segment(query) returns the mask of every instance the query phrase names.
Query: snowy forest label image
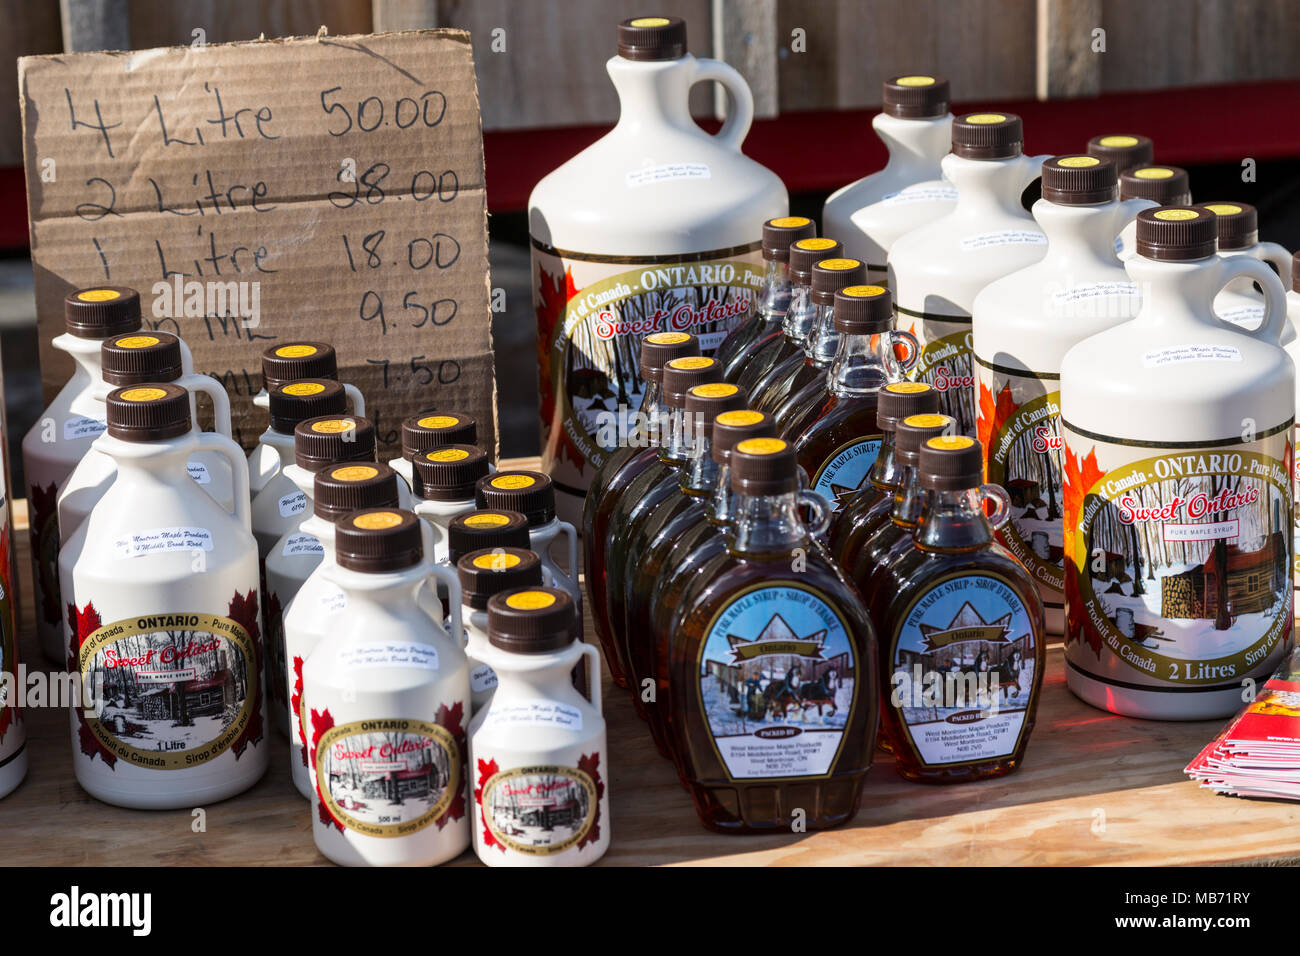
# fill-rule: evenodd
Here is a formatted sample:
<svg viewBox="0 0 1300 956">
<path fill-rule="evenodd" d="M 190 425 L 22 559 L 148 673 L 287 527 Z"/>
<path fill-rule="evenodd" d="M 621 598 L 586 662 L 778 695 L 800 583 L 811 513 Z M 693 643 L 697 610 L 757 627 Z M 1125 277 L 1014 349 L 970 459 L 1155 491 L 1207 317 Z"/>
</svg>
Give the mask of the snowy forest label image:
<svg viewBox="0 0 1300 956">
<path fill-rule="evenodd" d="M 857 663 L 846 623 L 821 593 L 792 582 L 772 582 L 742 592 L 719 612 L 706 632 L 699 659 L 699 700 L 721 760 L 732 778 L 774 778 L 826 775 L 833 765 L 855 706 Z"/>
<path fill-rule="evenodd" d="M 80 668 L 83 682 L 95 691 L 95 709 L 85 722 L 104 749 L 135 766 L 167 770 L 192 768 L 222 755 L 245 731 L 258 700 L 255 693 L 258 677 L 253 639 L 240 622 L 212 614 L 184 613 L 151 615 L 120 620 L 101 626 L 81 641 Z"/>
<path fill-rule="evenodd" d="M 350 829 L 369 836 L 386 838 L 410 835 L 429 825 L 445 812 L 462 787 L 456 740 L 444 727 L 416 720 L 395 719 L 356 721 L 330 727 L 318 742 L 316 763 L 318 791 L 332 815 Z"/>
<path fill-rule="evenodd" d="M 1065 423 L 1067 656 L 1081 670 L 1151 685 L 1209 686 L 1235 683 L 1258 668 L 1289 636 L 1292 625 L 1292 450 L 1290 422 L 1251 443 L 1183 450 L 1104 442 L 1078 434 Z"/>
<path fill-rule="evenodd" d="M 655 332 L 684 332 L 698 335 L 702 352 L 706 357 L 751 310 L 762 276 L 763 267 L 756 243 L 755 248 L 685 256 L 674 262 L 640 261 L 602 262 L 534 247 L 534 302 L 538 323 L 540 411 L 545 439 L 545 468 L 583 488 L 593 469 L 600 468 L 620 438 L 636 428 L 634 419 L 644 388 L 638 364 L 642 337 Z"/>
<path fill-rule="evenodd" d="M 976 425 L 974 390 L 975 381 L 972 356 L 970 320 L 958 318 L 951 322 L 929 317 L 922 318 L 900 309 L 897 316 L 897 327 L 902 330 L 906 321 L 908 331 L 917 337 L 922 349 L 920 357 L 908 377 L 912 380 L 929 384 L 940 394 L 940 412 L 954 418 L 958 423 L 958 434 L 974 436 Z"/>
<path fill-rule="evenodd" d="M 553 766 L 537 766 L 520 768 L 494 774 L 482 784 L 481 807 L 484 823 L 494 839 L 502 846 L 528 855 L 549 855 L 559 853 L 582 842 L 596 820 L 598 809 L 597 787 L 590 775 L 579 769 Z"/>
<path fill-rule="evenodd" d="M 818 470 L 813 480 L 813 490 L 825 499 L 834 511 L 839 511 L 856 492 L 869 483 L 871 469 L 878 455 L 881 445 L 880 437 L 850 441 L 837 448 Z"/>
</svg>

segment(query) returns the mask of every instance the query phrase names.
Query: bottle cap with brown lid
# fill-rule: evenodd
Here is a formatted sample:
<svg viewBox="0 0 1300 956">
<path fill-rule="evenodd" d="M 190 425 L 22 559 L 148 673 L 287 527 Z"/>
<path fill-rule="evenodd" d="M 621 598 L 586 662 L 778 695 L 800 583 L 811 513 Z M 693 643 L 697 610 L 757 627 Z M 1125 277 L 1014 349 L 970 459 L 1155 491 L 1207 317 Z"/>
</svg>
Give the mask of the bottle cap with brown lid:
<svg viewBox="0 0 1300 956">
<path fill-rule="evenodd" d="M 453 565 L 466 553 L 483 549 L 508 548 L 528 548 L 530 541 L 528 519 L 518 512 L 506 509 L 478 509 L 455 516 L 448 524 L 448 560 Z"/>
<path fill-rule="evenodd" d="M 502 592 L 541 586 L 543 581 L 541 560 L 536 553 L 524 547 L 497 547 L 476 550 L 461 556 L 455 563 L 462 591 L 462 602 L 475 610 L 486 610 L 490 597 Z"/>
<path fill-rule="evenodd" d="M 401 570 L 419 564 L 423 558 L 422 520 L 410 511 L 394 508 L 369 508 L 346 514 L 335 523 L 335 550 L 336 562 L 340 567 L 365 573 L 381 573 Z"/>
<path fill-rule="evenodd" d="M 843 246 L 838 240 L 822 237 L 813 237 L 795 242 L 789 249 L 788 273 L 793 284 L 810 285 L 813 267 L 816 263 L 825 259 L 835 259 L 843 256 Z"/>
<path fill-rule="evenodd" d="M 1235 202 L 1212 202 L 1197 204 L 1215 215 L 1217 230 L 1217 246 L 1219 250 L 1238 250 L 1252 247 L 1259 243 L 1257 210 L 1253 205 Z"/>
<path fill-rule="evenodd" d="M 688 415 L 699 415 L 710 425 L 719 413 L 747 408 L 747 399 L 744 391 L 734 384 L 725 382 L 714 382 L 693 386 L 687 392 L 684 409 Z"/>
<path fill-rule="evenodd" d="M 302 421 L 324 415 L 336 415 L 345 413 L 347 408 L 347 394 L 338 382 L 326 379 L 307 379 L 280 384 L 270 390 L 269 399 L 270 425 L 272 430 L 281 434 L 292 434 L 297 424 Z"/>
<path fill-rule="evenodd" d="M 530 527 L 543 526 L 555 518 L 555 494 L 553 485 L 549 476 L 533 471 L 515 470 L 500 472 L 480 478 L 476 485 L 475 500 L 478 508 L 503 509 L 519 512 L 525 516 Z"/>
<path fill-rule="evenodd" d="M 895 117 L 906 119 L 936 118 L 945 116 L 948 112 L 950 103 L 950 84 L 945 78 L 930 74 L 905 74 L 886 79 L 882 85 L 882 112 Z"/>
<path fill-rule="evenodd" d="M 330 344 L 314 341 L 296 341 L 269 347 L 262 352 L 261 367 L 264 386 L 269 393 L 278 385 L 300 379 L 321 379 L 336 380 L 338 376 L 336 352 Z"/>
<path fill-rule="evenodd" d="M 867 280 L 866 265 L 859 259 L 843 257 L 821 259 L 814 264 L 811 271 L 811 300 L 819 306 L 830 306 L 834 304 L 836 292 L 846 287 L 865 284 Z"/>
<path fill-rule="evenodd" d="M 1191 201 L 1188 173 L 1180 167 L 1160 165 L 1156 166 L 1147 165 L 1123 170 L 1120 174 L 1120 199 L 1146 199 L 1162 205 L 1189 205 Z"/>
<path fill-rule="evenodd" d="M 931 438 L 954 432 L 956 428 L 956 421 L 949 416 L 936 413 L 923 413 L 908 416 L 898 421 L 895 426 L 895 454 L 900 463 L 914 467 L 918 464 L 920 450 L 924 442 Z"/>
<path fill-rule="evenodd" d="M 816 225 L 810 218 L 799 216 L 785 216 L 769 219 L 763 224 L 761 242 L 762 258 L 767 261 L 788 262 L 791 245 L 800 240 L 816 237 L 817 229 Z"/>
<path fill-rule="evenodd" d="M 125 287 L 101 286 L 73 291 L 65 297 L 65 329 L 68 334 L 85 339 L 102 339 L 138 330 L 143 326 L 139 294 L 136 290 Z"/>
<path fill-rule="evenodd" d="M 619 23 L 617 31 L 617 54 L 624 59 L 639 61 L 657 61 L 679 59 L 687 53 L 686 23 L 683 19 L 676 17 L 651 16 L 630 18 Z"/>
<path fill-rule="evenodd" d="M 114 389 L 107 397 L 107 432 L 110 436 L 129 442 L 163 441 L 183 435 L 191 430 L 190 395 L 185 388 L 169 383 L 145 383 Z"/>
<path fill-rule="evenodd" d="M 477 481 L 489 473 L 488 457 L 482 449 L 472 445 L 456 444 L 430 450 L 413 459 L 413 491 L 418 498 L 433 501 L 459 501 L 474 500 Z"/>
<path fill-rule="evenodd" d="M 967 159 L 986 160 L 1010 158 L 1021 155 L 1023 143 L 1022 119 L 1015 114 L 998 112 L 979 112 L 962 115 L 953 120 L 951 150 L 953 154 Z"/>
<path fill-rule="evenodd" d="M 427 411 L 410 416 L 403 420 L 401 428 L 402 456 L 409 461 L 422 454 L 437 448 L 455 444 L 466 445 L 475 445 L 477 441 L 476 422 L 472 417 L 452 412 L 439 412 Z"/>
<path fill-rule="evenodd" d="M 1118 173 L 1115 165 L 1108 161 L 1091 155 L 1065 155 L 1053 157 L 1042 165 L 1042 199 L 1060 205 L 1094 205 L 1115 201 L 1118 197 Z"/>
<path fill-rule="evenodd" d="M 1167 261 L 1183 261 L 1204 259 L 1215 254 L 1217 247 L 1217 226 L 1215 214 L 1196 206 L 1163 206 L 1143 210 L 1137 215 L 1136 242 L 1136 254 L 1149 259 Z"/>
<path fill-rule="evenodd" d="M 749 409 L 722 412 L 713 419 L 711 438 L 711 456 L 714 462 L 720 465 L 729 464 L 733 448 L 739 443 L 751 438 L 777 438 L 775 422 L 767 413 Z"/>
<path fill-rule="evenodd" d="M 329 464 L 352 461 L 375 461 L 376 442 L 374 426 L 368 419 L 358 416 L 323 415 L 299 422 L 294 429 L 296 465 L 310 472 L 317 472 Z"/>
<path fill-rule="evenodd" d="M 174 335 L 166 332 L 142 332 L 138 331 L 115 336 L 104 341 L 101 347 L 102 377 L 108 384 L 119 387 L 150 382 L 171 382 L 181 377 L 183 372 L 181 341 Z"/>
<path fill-rule="evenodd" d="M 697 385 L 718 382 L 722 380 L 722 367 L 715 359 L 698 356 L 687 356 L 670 360 L 664 368 L 662 375 L 663 402 L 670 408 L 683 409 L 689 389 Z"/>
<path fill-rule="evenodd" d="M 882 286 L 866 284 L 859 284 L 842 288 L 834 294 L 833 326 L 836 331 L 849 335 L 870 335 L 889 330 L 893 323 L 892 297 L 888 289 Z"/>
<path fill-rule="evenodd" d="M 314 474 L 313 515 L 332 523 L 350 512 L 368 508 L 395 508 L 399 506 L 398 475 L 388 465 L 380 463 L 342 463 L 327 466 Z"/>
<path fill-rule="evenodd" d="M 1113 163 L 1118 173 L 1139 166 L 1150 165 L 1153 161 L 1153 143 L 1150 138 L 1135 134 L 1107 134 L 1093 137 L 1087 144 L 1086 155 Z"/>
<path fill-rule="evenodd" d="M 923 488 L 940 491 L 957 491 L 979 487 L 983 480 L 983 456 L 979 442 L 967 436 L 955 435 L 942 435 L 928 438 L 920 448 L 917 480 Z"/>
<path fill-rule="evenodd" d="M 493 646 L 514 653 L 546 653 L 566 648 L 576 640 L 577 617 L 572 597 L 565 590 L 535 586 L 530 588 L 497 593 L 488 600 L 488 639 Z"/>
<path fill-rule="evenodd" d="M 940 404 L 938 391 L 926 383 L 906 381 L 887 384 L 878 392 L 877 425 L 883 432 L 894 432 L 899 421 L 907 417 L 939 412 Z"/>
<path fill-rule="evenodd" d="M 793 445 L 781 438 L 750 438 L 739 442 L 732 448 L 730 460 L 730 478 L 731 490 L 738 494 L 753 496 L 779 495 L 798 491 L 800 486 L 797 458 Z"/>
<path fill-rule="evenodd" d="M 647 383 L 657 383 L 662 381 L 662 373 L 666 364 L 673 359 L 700 355 L 698 339 L 694 335 L 683 332 L 659 332 L 647 335 L 641 340 L 639 365 L 641 378 Z"/>
</svg>

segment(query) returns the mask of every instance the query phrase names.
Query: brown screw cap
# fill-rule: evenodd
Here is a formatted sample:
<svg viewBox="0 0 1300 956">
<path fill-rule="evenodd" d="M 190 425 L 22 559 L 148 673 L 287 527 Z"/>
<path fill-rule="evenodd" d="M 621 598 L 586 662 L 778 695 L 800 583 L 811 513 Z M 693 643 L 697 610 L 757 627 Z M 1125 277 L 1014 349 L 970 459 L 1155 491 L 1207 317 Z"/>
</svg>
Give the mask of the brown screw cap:
<svg viewBox="0 0 1300 956">
<path fill-rule="evenodd" d="M 1094 137 L 1087 144 L 1086 155 L 1112 163 L 1119 172 L 1139 166 L 1150 165 L 1153 161 L 1153 142 L 1149 137 L 1133 134 L 1108 134 Z"/>
<path fill-rule="evenodd" d="M 335 551 L 337 563 L 343 568 L 368 573 L 379 573 L 401 570 L 420 563 L 423 555 L 421 519 L 410 511 L 394 508 L 368 508 L 347 514 L 335 523 Z"/>
<path fill-rule="evenodd" d="M 878 285 L 860 284 L 840 289 L 834 295 L 833 327 L 836 331 L 850 335 L 869 335 L 888 330 L 893 326 L 892 296 L 887 288 Z"/>
<path fill-rule="evenodd" d="M 820 306 L 829 306 L 834 304 L 837 291 L 847 287 L 867 283 L 866 264 L 856 258 L 837 257 L 821 259 L 812 266 L 811 291 L 812 302 Z"/>
<path fill-rule="evenodd" d="M 273 431 L 283 434 L 292 434 L 297 424 L 307 419 L 325 415 L 345 414 L 347 406 L 346 392 L 338 382 L 326 379 L 310 379 L 284 383 L 271 389 L 269 396 L 270 426 Z"/>
<path fill-rule="evenodd" d="M 908 416 L 899 420 L 895 426 L 895 455 L 903 465 L 917 466 L 921 447 L 926 440 L 956 430 L 956 420 L 946 415 L 933 413 L 924 413 Z"/>
<path fill-rule="evenodd" d="M 175 335 L 164 332 L 136 332 L 116 336 L 105 340 L 101 347 L 102 376 L 108 384 L 120 387 L 148 382 L 173 382 L 183 374 L 181 342 Z"/>
<path fill-rule="evenodd" d="M 662 375 L 662 387 L 664 403 L 671 408 L 683 409 L 688 391 L 696 385 L 718 382 L 722 380 L 722 370 L 720 365 L 715 359 L 698 356 L 687 356 L 670 360 L 664 368 Z"/>
<path fill-rule="evenodd" d="M 365 508 L 397 508 L 399 503 L 398 476 L 388 465 L 379 463 L 346 463 L 327 466 L 314 475 L 313 514 L 332 523 L 347 514 Z"/>
<path fill-rule="evenodd" d="M 296 465 L 314 473 L 331 464 L 345 462 L 375 460 L 376 444 L 374 425 L 367 419 L 359 416 L 324 415 L 299 422 L 294 429 Z"/>
<path fill-rule="evenodd" d="M 463 602 L 475 610 L 486 610 L 490 597 L 502 592 L 541 586 L 543 581 L 540 557 L 528 548 L 498 547 L 480 549 L 460 556 L 455 564 L 461 586 Z"/>
<path fill-rule="evenodd" d="M 821 260 L 839 258 L 843 256 L 843 248 L 841 243 L 833 239 L 822 237 L 812 237 L 794 242 L 789 249 L 788 272 L 793 283 L 804 285 L 810 284 L 814 265 Z"/>
<path fill-rule="evenodd" d="M 688 415 L 698 415 L 703 417 L 710 425 L 717 415 L 727 411 L 739 410 L 747 407 L 747 398 L 744 391 L 732 383 L 715 382 L 694 386 L 688 390 L 685 401 L 684 409 Z"/>
<path fill-rule="evenodd" d="M 617 31 L 617 45 L 618 55 L 625 59 L 640 61 L 654 61 L 678 59 L 687 53 L 686 23 L 681 18 L 653 16 L 630 18 L 619 23 Z"/>
<path fill-rule="evenodd" d="M 530 527 L 536 527 L 546 524 L 555 517 L 555 493 L 550 477 L 537 472 L 518 470 L 502 472 L 480 478 L 475 488 L 475 500 L 478 508 L 501 509 L 519 512 L 525 516 Z"/>
<path fill-rule="evenodd" d="M 799 473 L 794 445 L 782 439 L 781 438 L 752 438 L 741 441 L 732 448 L 730 460 L 731 472 L 730 478 L 731 490 L 736 493 L 753 496 L 782 494 L 799 491 Z"/>
<path fill-rule="evenodd" d="M 887 385 L 878 392 L 877 425 L 884 432 L 894 432 L 899 421 L 910 416 L 931 413 L 938 413 L 940 405 L 938 392 L 927 383 L 913 382 L 896 382 Z"/>
<path fill-rule="evenodd" d="M 933 118 L 945 116 L 949 110 L 950 96 L 949 82 L 944 78 L 929 74 L 906 74 L 886 79 L 882 85 L 882 112 L 900 118 Z"/>
<path fill-rule="evenodd" d="M 699 341 L 693 334 L 682 332 L 659 332 L 649 334 L 642 339 L 640 350 L 640 375 L 645 383 L 657 383 L 662 381 L 662 373 L 666 364 L 673 359 L 700 355 Z"/>
<path fill-rule="evenodd" d="M 264 387 L 270 392 L 278 385 L 300 379 L 323 379 L 336 380 L 338 376 L 336 352 L 330 344 L 313 341 L 297 341 L 269 347 L 261 355 L 261 367 Z"/>
<path fill-rule="evenodd" d="M 771 416 L 763 412 L 747 409 L 722 412 L 713 419 L 711 438 L 711 456 L 714 462 L 720 465 L 729 464 L 733 448 L 740 442 L 752 438 L 777 438 L 775 423 Z"/>
<path fill-rule="evenodd" d="M 528 548 L 530 541 L 527 517 L 517 512 L 504 509 L 478 509 L 455 517 L 448 525 L 448 559 L 453 565 L 466 553 L 483 549 L 510 548 Z"/>
<path fill-rule="evenodd" d="M 416 496 L 422 499 L 436 501 L 462 501 L 475 499 L 476 482 L 489 473 L 489 464 L 486 452 L 473 445 L 456 444 L 434 449 L 413 458 L 413 490 Z"/>
<path fill-rule="evenodd" d="M 817 237 L 817 226 L 811 219 L 800 216 L 786 216 L 767 220 L 763 225 L 761 243 L 763 260 L 787 262 L 789 258 L 790 246 L 798 240 Z"/>
<path fill-rule="evenodd" d="M 543 653 L 567 648 L 576 639 L 577 620 L 573 599 L 566 591 L 549 587 L 535 586 L 523 589 L 497 593 L 488 600 L 488 639 L 493 646 L 515 653 Z"/>
<path fill-rule="evenodd" d="M 74 291 L 65 297 L 65 331 L 75 337 L 87 339 L 102 339 L 128 332 L 139 330 L 142 325 L 140 298 L 136 290 L 125 287 L 101 286 Z"/>
<path fill-rule="evenodd" d="M 113 437 L 130 442 L 145 442 L 167 440 L 187 433 L 191 428 L 189 392 L 182 387 L 167 383 L 147 383 L 114 389 L 107 397 L 107 433 Z"/>
<path fill-rule="evenodd" d="M 444 446 L 456 444 L 475 445 L 477 441 L 476 422 L 472 417 L 451 412 L 439 412 L 427 411 L 404 418 L 401 427 L 402 456 L 409 461 L 424 453 Z"/>
<path fill-rule="evenodd" d="M 1183 261 L 1203 259 L 1215 254 L 1217 247 L 1217 223 L 1215 214 L 1201 207 L 1191 206 L 1164 206 L 1154 209 L 1146 209 L 1137 214 L 1136 253 L 1148 259 L 1167 261 Z"/>
<path fill-rule="evenodd" d="M 998 112 L 979 112 L 964 115 L 953 120 L 951 150 L 954 155 L 970 159 L 985 160 L 1009 158 L 1021 155 L 1023 142 L 1022 119 L 1015 114 Z"/>
<path fill-rule="evenodd" d="M 1118 175 L 1115 165 L 1108 161 L 1094 156 L 1076 155 L 1055 156 L 1042 165 L 1042 198 L 1057 205 L 1092 205 L 1110 202 L 1118 198 Z"/>
<path fill-rule="evenodd" d="M 921 486 L 926 489 L 955 491 L 979 487 L 983 480 L 983 456 L 979 442 L 966 436 L 956 435 L 942 435 L 927 439 L 920 449 L 918 471 L 918 479 Z"/>
<path fill-rule="evenodd" d="M 1249 204 L 1234 202 L 1212 202 L 1198 205 L 1214 214 L 1216 218 L 1218 250 L 1235 250 L 1248 248 L 1257 244 L 1259 240 L 1258 229 L 1258 216 L 1256 208 Z"/>
<path fill-rule="evenodd" d="M 1146 199 L 1162 205 L 1190 205 L 1191 201 L 1188 173 L 1183 168 L 1172 166 L 1149 166 L 1136 167 L 1122 171 L 1120 175 L 1120 199 Z"/>
</svg>

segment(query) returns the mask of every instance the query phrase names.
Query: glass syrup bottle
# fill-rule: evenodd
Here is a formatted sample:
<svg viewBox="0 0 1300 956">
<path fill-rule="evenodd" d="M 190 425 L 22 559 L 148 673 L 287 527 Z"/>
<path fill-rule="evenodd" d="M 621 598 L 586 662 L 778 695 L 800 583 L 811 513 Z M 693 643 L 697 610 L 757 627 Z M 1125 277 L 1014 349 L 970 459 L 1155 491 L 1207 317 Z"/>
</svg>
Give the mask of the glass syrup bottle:
<svg viewBox="0 0 1300 956">
<path fill-rule="evenodd" d="M 881 695 L 886 700 L 884 732 L 894 751 L 896 769 L 905 779 L 931 783 L 955 783 L 1004 775 L 1019 767 L 1034 723 L 1045 657 L 1043 608 L 1035 583 L 1019 562 L 996 541 L 984 505 L 987 497 L 995 501 L 994 522 L 1002 519 L 1009 509 L 1005 494 L 998 486 L 981 485 L 983 469 L 980 443 L 966 436 L 946 435 L 929 438 L 922 447 L 918 468 L 922 487 L 930 493 L 930 505 L 915 535 L 915 544 L 888 566 L 891 588 L 883 594 L 874 617 L 882 640 Z"/>
<path fill-rule="evenodd" d="M 601 465 L 586 493 L 583 510 L 582 531 L 585 580 L 590 597 L 592 621 L 612 678 L 617 686 L 626 686 L 622 664 L 615 649 L 607 611 L 605 551 L 609 519 L 631 481 L 658 460 L 657 451 L 668 410 L 663 403 L 661 382 L 664 365 L 672 359 L 699 355 L 699 344 L 696 336 L 682 332 L 658 332 L 643 337 L 640 347 L 640 373 L 645 386 L 636 418 L 637 426 L 619 438 L 618 444 Z"/>
<path fill-rule="evenodd" d="M 916 382 L 894 382 L 885 386 L 878 395 L 877 426 L 881 432 L 881 448 L 871 467 L 869 481 L 858 490 L 833 517 L 828 535 L 828 548 L 843 568 L 851 568 L 855 556 L 869 537 L 889 516 L 901 476 L 902 467 L 895 453 L 895 430 L 900 419 L 917 414 L 938 412 L 938 395 L 929 384 Z"/>
<path fill-rule="evenodd" d="M 737 496 L 734 527 L 728 532 L 726 556 L 711 565 L 674 615 L 669 667 L 673 689 L 671 723 L 681 773 L 706 828 L 737 833 L 787 831 L 796 818 L 811 830 L 836 826 L 851 819 L 859 807 L 862 782 L 872 760 L 878 712 L 875 635 L 857 592 L 815 541 L 799 510 L 808 508 L 823 531 L 828 513 L 822 498 L 802 491 L 794 447 L 779 438 L 744 440 L 732 450 L 730 482 Z"/>
<path fill-rule="evenodd" d="M 868 482 L 869 473 L 881 446 L 883 435 L 876 423 L 879 390 L 891 381 L 900 381 L 915 362 L 920 351 L 912 334 L 893 330 L 891 296 L 886 288 L 875 285 L 853 285 L 835 292 L 833 324 L 839 338 L 835 357 L 823 382 L 792 415 L 783 435 L 795 444 L 801 466 L 809 473 L 812 490 L 826 498 L 833 511 L 838 511 L 852 494 Z M 909 361 L 898 362 L 894 343 L 900 342 L 908 349 Z"/>
</svg>

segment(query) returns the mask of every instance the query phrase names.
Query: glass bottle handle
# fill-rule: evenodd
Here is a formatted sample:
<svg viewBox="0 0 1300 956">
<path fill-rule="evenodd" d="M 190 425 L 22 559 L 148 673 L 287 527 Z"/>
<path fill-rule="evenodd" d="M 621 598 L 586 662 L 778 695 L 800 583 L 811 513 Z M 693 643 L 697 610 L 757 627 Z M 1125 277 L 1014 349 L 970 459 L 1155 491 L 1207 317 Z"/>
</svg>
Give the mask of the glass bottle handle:
<svg viewBox="0 0 1300 956">
<path fill-rule="evenodd" d="M 823 496 L 814 491 L 808 490 L 802 490 L 797 493 L 797 499 L 802 506 L 808 508 L 810 515 L 806 523 L 810 532 L 816 537 L 822 537 L 829 527 L 832 516 L 832 509 Z"/>
<path fill-rule="evenodd" d="M 912 332 L 900 329 L 893 329 L 888 332 L 889 349 L 903 376 L 909 375 L 918 362 L 921 354 L 921 348 L 918 340 Z M 899 358 L 894 347 L 895 342 L 900 342 L 907 348 L 904 357 Z"/>
<path fill-rule="evenodd" d="M 1007 493 L 999 484 L 983 484 L 979 489 L 984 501 L 993 503 L 993 512 L 985 516 L 994 530 L 1000 530 L 1010 519 L 1010 503 Z"/>
</svg>

